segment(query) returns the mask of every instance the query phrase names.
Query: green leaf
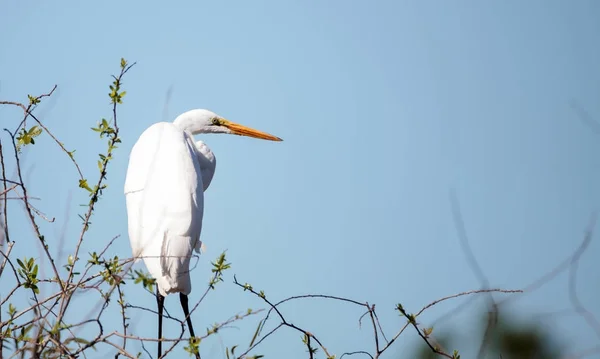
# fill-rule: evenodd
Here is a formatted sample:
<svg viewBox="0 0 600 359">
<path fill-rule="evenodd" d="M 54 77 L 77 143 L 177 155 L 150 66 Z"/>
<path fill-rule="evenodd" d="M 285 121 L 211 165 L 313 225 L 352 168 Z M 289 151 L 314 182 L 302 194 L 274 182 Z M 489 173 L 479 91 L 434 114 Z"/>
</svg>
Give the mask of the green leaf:
<svg viewBox="0 0 600 359">
<path fill-rule="evenodd" d="M 88 190 L 89 192 L 93 192 L 93 191 L 89 186 L 86 179 L 80 179 L 79 182 L 79 187 Z"/>
<path fill-rule="evenodd" d="M 249 347 L 251 347 L 254 345 L 255 341 L 257 338 L 261 330 L 262 324 L 263 324 L 263 320 L 260 320 L 253 336 L 250 342 Z M 233 355 L 233 352 L 232 353 Z"/>
<path fill-rule="evenodd" d="M 34 137 L 38 136 L 42 133 L 42 129 L 36 125 L 34 125 L 28 132 L 30 136 Z"/>
<path fill-rule="evenodd" d="M 36 97 L 32 96 L 28 94 L 28 96 L 27 94 L 30 104 L 31 105 L 35 105 L 39 103 L 40 101 L 40 99 Z"/>
<path fill-rule="evenodd" d="M 8 313 L 11 318 L 16 314 L 16 307 L 11 303 L 9 303 L 9 308 Z"/>
</svg>

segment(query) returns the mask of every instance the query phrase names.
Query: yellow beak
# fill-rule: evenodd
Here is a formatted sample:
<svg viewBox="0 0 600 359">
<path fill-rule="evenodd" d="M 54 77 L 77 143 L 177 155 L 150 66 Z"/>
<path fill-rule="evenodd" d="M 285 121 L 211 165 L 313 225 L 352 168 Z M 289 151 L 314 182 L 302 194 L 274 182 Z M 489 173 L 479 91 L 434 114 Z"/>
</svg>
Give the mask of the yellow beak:
<svg viewBox="0 0 600 359">
<path fill-rule="evenodd" d="M 280 138 L 272 135 L 261 131 L 257 130 L 235 123 L 223 119 L 220 124 L 231 130 L 233 134 L 267 140 L 276 141 L 284 141 Z"/>
</svg>

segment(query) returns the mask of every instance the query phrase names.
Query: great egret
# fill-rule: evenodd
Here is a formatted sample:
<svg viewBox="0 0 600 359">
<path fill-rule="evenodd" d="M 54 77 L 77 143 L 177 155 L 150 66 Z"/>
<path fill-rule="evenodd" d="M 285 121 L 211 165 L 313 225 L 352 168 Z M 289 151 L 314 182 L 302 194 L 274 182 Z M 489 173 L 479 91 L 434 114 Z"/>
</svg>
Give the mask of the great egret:
<svg viewBox="0 0 600 359">
<path fill-rule="evenodd" d="M 193 142 L 193 135 L 204 133 L 219 133 L 239 135 L 274 141 L 283 141 L 278 137 L 231 122 L 208 110 L 198 109 L 183 113 L 176 118 L 173 123 L 161 122 L 154 124 L 144 131 L 133 147 L 130 155 L 124 188 L 128 220 L 128 231 L 133 255 L 137 263 L 141 257 L 152 277 L 156 279 L 157 289 L 158 323 L 158 358 L 161 354 L 162 320 L 165 295 L 180 292 L 180 302 L 188 324 L 190 335 L 195 337 L 188 308 L 188 296 L 192 289 L 189 271 L 189 265 L 193 249 L 198 253 L 203 246 L 200 240 L 202 225 L 204 202 L 203 192 L 208 188 L 214 174 L 216 163 L 214 154 L 203 141 Z"/>
</svg>

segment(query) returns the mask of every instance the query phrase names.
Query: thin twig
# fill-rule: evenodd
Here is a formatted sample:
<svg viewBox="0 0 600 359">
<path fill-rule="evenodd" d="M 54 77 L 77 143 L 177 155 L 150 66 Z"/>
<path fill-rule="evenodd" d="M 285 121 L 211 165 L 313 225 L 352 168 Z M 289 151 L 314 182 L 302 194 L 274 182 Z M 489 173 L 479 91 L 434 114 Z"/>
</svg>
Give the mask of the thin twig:
<svg viewBox="0 0 600 359">
<path fill-rule="evenodd" d="M 4 196 L 3 201 L 4 201 L 3 205 L 4 219 L 3 217 L 4 234 L 6 243 L 10 242 L 8 227 L 7 208 L 7 198 L 8 197 Z M 2 142 L 0 140 L 0 162 L 2 170 L 3 187 L 6 192 L 7 186 L 7 182 L 12 182 L 6 179 L 5 166 L 3 152 Z M 19 185 L 16 182 L 15 185 Z"/>
<path fill-rule="evenodd" d="M 425 342 L 433 352 L 450 359 L 453 359 L 453 357 L 436 346 L 432 345 L 428 337 L 424 335 L 424 334 L 418 326 L 416 322 L 416 317 L 408 314 L 404 309 L 403 307 L 399 306 L 398 310 L 407 318 L 408 318 L 409 324 L 413 326 L 419 335 Z"/>
<path fill-rule="evenodd" d="M 581 257 L 590 244 L 593 237 L 593 230 L 596 224 L 597 214 L 594 213 L 586 230 L 585 236 L 584 245 L 579 247 L 578 251 L 572 257 L 569 276 L 569 297 L 573 306 L 579 315 L 584 318 L 590 328 L 591 327 L 595 332 L 599 339 L 600 337 L 600 324 L 593 314 L 585 308 L 579 299 L 577 294 L 576 283 L 577 273 L 579 261 Z"/>
<path fill-rule="evenodd" d="M 277 314 L 281 321 L 283 325 L 296 330 L 302 333 L 308 337 L 314 339 L 328 357 L 332 357 L 331 356 L 326 348 L 316 336 L 310 332 L 299 327 L 293 324 L 288 322 L 277 307 L 269 300 L 268 300 L 264 294 L 256 292 L 255 290 L 238 282 L 236 277 L 234 275 L 234 283 L 238 286 L 244 289 L 249 291 L 255 295 L 260 298 L 272 308 Z"/>
<path fill-rule="evenodd" d="M 119 130 L 117 126 L 117 113 L 116 109 L 119 102 L 113 99 L 113 108 L 114 132 L 111 137 L 109 143 L 109 149 L 107 159 L 102 162 L 102 166 L 96 186 L 89 203 L 88 209 L 84 217 L 84 223 L 75 250 L 73 262 L 70 268 L 66 281 L 66 283 L 71 283 L 73 279 L 75 265 L 79 258 L 79 252 L 84 239 L 85 233 L 87 232 L 90 219 L 94 211 L 96 202 L 99 194 L 102 188 L 102 184 L 106 176 L 106 170 L 109 163 L 108 158 L 112 153 L 112 149 L 119 140 L 118 136 Z M 71 299 L 71 295 L 66 295 L 61 303 L 61 307 L 59 313 L 59 321 L 64 316 Z M 119 84 L 123 76 L 135 63 L 123 67 L 118 77 L 113 76 Z M 113 286 L 111 293 L 114 288 Z"/>
<path fill-rule="evenodd" d="M 473 290 L 467 291 L 452 295 L 447 296 L 436 300 L 430 303 L 421 309 L 415 316 L 417 317 L 421 314 L 426 310 L 435 305 L 447 300 L 456 298 L 469 295 L 481 293 L 501 293 L 510 294 L 519 293 L 523 293 L 523 290 L 516 290 L 494 289 L 481 289 L 477 290 Z"/>
<path fill-rule="evenodd" d="M 453 217 L 462 249 L 466 256 L 467 262 L 479 280 L 483 289 L 489 288 L 489 282 L 477 260 L 473 252 L 469 243 L 469 239 L 458 199 L 455 190 L 450 190 L 450 199 Z M 498 321 L 498 307 L 491 294 L 487 295 L 488 301 L 488 305 L 492 308 L 488 312 L 488 319 L 486 327 L 478 353 L 477 358 L 483 358 L 485 350 L 488 345 L 491 338 L 490 336 Z"/>
<path fill-rule="evenodd" d="M 9 259 L 10 254 L 15 243 L 16 242 L 9 242 L 7 247 L 9 248 L 7 250 L 5 254 L 1 249 L 0 251 L 0 255 L 1 253 L 4 258 L 4 259 L 1 266 L 0 267 L 0 278 L 2 274 L 7 263 L 10 265 L 16 278 L 18 283 L 20 284 L 19 281 L 17 273 L 12 263 Z"/>
<path fill-rule="evenodd" d="M 76 168 L 81 180 L 85 179 L 84 178 L 83 174 L 78 164 L 74 158 L 73 153 L 68 151 L 64 146 L 64 144 L 56 138 L 52 132 L 39 120 L 38 121 L 37 117 L 30 113 L 29 115 L 40 125 L 43 129 L 59 146 L 68 156 L 69 157 Z"/>
<path fill-rule="evenodd" d="M 127 327 L 125 306 L 123 293 L 121 289 L 120 282 L 118 285 L 117 283 L 117 288 L 119 299 L 119 304 L 121 309 L 122 317 L 122 324 L 124 337 L 123 338 L 123 349 L 126 349 L 127 339 L 125 336 L 127 335 Z M 114 357 L 118 359 L 119 353 Z"/>
<path fill-rule="evenodd" d="M 595 134 L 600 135 L 600 124 L 581 106 L 574 100 L 570 100 L 570 105 L 571 107 L 576 113 L 581 122 L 588 126 Z"/>
<path fill-rule="evenodd" d="M 341 359 L 345 356 L 360 355 L 360 354 L 365 355 L 371 358 L 372 359 L 374 359 L 374 357 L 369 353 L 365 351 L 353 351 L 355 352 L 351 352 L 343 353 L 340 357 L 340 359 Z"/>
<path fill-rule="evenodd" d="M 35 233 L 38 239 L 42 245 L 44 251 L 51 264 L 52 268 L 57 279 L 61 279 L 57 269 L 53 258 L 50 253 L 44 237 L 40 232 L 28 200 L 27 189 L 23 181 L 21 170 L 20 162 L 18 152 L 15 141 L 15 136 L 9 131 L 5 129 L 6 132 L 10 134 L 12 141 L 18 176 L 21 183 L 21 187 L 23 191 L 23 201 L 25 205 L 28 216 L 33 227 Z"/>
</svg>

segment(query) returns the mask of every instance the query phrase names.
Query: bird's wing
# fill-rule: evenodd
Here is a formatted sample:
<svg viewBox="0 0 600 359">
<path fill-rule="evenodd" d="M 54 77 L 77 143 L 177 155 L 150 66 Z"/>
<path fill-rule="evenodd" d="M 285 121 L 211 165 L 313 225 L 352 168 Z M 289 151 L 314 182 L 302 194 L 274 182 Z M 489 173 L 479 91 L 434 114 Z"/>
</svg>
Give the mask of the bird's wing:
<svg viewBox="0 0 600 359">
<path fill-rule="evenodd" d="M 162 128 L 156 124 L 145 130 L 134 145 L 131 151 L 129 161 L 124 187 L 128 219 L 128 230 L 133 256 L 138 261 L 145 243 L 140 233 L 142 224 L 141 219 L 142 200 L 144 195 L 144 190 L 148 176 L 152 167 L 155 154 L 158 149 L 158 145 Z"/>
<path fill-rule="evenodd" d="M 143 191 L 137 191 L 135 192 L 126 193 L 126 205 L 128 216 L 128 230 L 133 257 L 135 258 L 135 262 L 137 262 L 142 258 L 138 257 L 141 255 L 142 245 L 138 231 L 140 227 L 140 217 L 138 213 L 141 208 L 141 203 L 143 196 Z"/>
<path fill-rule="evenodd" d="M 200 141 L 196 141 L 195 145 L 202 172 L 202 179 L 204 191 L 208 189 L 213 178 L 216 168 L 216 158 L 214 154 L 210 149 L 204 142 L 199 140 Z"/>
<path fill-rule="evenodd" d="M 202 225 L 203 207 L 203 188 L 200 167 L 191 136 L 169 123 L 158 123 L 147 129 L 140 137 L 131 152 L 125 185 L 129 226 L 129 235 L 134 256 L 142 256 L 148 269 L 157 282 L 163 295 L 176 291 L 188 294 L 191 289 L 189 274 L 189 263 L 193 249 L 200 248 L 199 239 Z"/>
</svg>

